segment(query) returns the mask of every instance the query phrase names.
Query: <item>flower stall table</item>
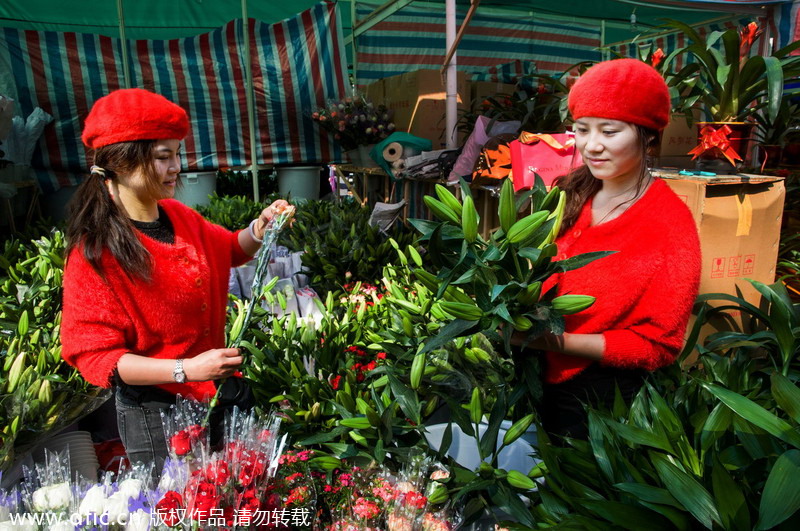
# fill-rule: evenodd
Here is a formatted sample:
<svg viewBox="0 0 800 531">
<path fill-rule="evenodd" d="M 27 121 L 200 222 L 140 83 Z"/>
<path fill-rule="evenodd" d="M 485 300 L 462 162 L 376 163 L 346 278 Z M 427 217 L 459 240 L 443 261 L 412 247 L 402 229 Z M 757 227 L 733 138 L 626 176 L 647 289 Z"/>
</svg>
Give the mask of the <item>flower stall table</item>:
<svg viewBox="0 0 800 531">
<path fill-rule="evenodd" d="M 372 206 L 379 201 L 388 202 L 393 193 L 391 189 L 389 177 L 383 169 L 379 167 L 364 167 L 351 164 L 338 164 L 336 166 L 338 177 L 344 181 L 350 191 L 359 202 Z M 349 181 L 346 177 L 347 173 L 353 176 L 355 188 L 351 186 Z M 360 189 L 360 194 L 356 191 Z"/>
</svg>

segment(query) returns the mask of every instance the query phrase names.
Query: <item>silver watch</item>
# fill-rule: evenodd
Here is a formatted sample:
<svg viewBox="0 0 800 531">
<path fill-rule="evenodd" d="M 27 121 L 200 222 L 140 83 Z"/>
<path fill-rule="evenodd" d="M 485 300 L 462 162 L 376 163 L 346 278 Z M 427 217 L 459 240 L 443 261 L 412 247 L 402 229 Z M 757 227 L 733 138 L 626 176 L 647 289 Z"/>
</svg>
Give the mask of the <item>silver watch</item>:
<svg viewBox="0 0 800 531">
<path fill-rule="evenodd" d="M 186 375 L 183 368 L 183 359 L 177 359 L 175 365 L 173 372 L 173 377 L 176 382 L 181 384 L 185 383 L 186 379 Z"/>
</svg>

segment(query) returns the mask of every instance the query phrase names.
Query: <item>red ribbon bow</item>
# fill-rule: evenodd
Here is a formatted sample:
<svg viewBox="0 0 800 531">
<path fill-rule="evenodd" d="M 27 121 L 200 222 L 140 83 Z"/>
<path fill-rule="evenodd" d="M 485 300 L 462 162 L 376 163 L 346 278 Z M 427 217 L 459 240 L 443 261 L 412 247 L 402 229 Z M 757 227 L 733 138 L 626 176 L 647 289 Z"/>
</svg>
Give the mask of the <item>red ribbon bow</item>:
<svg viewBox="0 0 800 531">
<path fill-rule="evenodd" d="M 731 164 L 735 164 L 735 160 L 742 160 L 742 157 L 735 151 L 731 145 L 729 136 L 732 131 L 728 125 L 725 125 L 716 130 L 713 126 L 706 125 L 700 131 L 700 143 L 688 153 L 693 155 L 692 161 L 700 155 L 715 148 L 719 150 Z"/>
</svg>

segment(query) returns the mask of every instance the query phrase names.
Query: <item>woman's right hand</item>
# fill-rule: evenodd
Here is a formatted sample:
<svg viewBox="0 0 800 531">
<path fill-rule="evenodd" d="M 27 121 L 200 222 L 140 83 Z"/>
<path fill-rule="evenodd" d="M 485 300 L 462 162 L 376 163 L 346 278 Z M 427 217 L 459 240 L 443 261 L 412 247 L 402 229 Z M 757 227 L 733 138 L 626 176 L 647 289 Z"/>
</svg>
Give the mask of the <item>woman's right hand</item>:
<svg viewBox="0 0 800 531">
<path fill-rule="evenodd" d="M 201 381 L 216 380 L 232 376 L 239 368 L 244 361 L 238 348 L 219 348 L 206 351 L 192 358 L 188 358 L 184 360 L 184 370 L 187 381 Z"/>
</svg>

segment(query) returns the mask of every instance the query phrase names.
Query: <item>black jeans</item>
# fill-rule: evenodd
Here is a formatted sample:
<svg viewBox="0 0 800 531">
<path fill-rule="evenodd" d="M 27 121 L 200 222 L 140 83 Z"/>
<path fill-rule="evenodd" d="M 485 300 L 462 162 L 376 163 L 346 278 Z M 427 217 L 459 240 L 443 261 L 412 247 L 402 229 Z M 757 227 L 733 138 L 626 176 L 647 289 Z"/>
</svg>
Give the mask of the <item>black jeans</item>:
<svg viewBox="0 0 800 531">
<path fill-rule="evenodd" d="M 154 386 L 130 386 L 118 381 L 115 393 L 119 434 L 130 462 L 154 463 L 153 476 L 159 478 L 168 453 L 168 445 L 161 417 L 162 412 L 167 413 L 170 407 L 175 404 L 175 396 Z M 225 412 L 237 405 L 241 409 L 250 409 L 253 405 L 253 396 L 245 382 L 238 378 L 228 378 L 220 395 L 220 401 L 209 419 L 210 441 L 213 450 L 221 444 L 223 438 Z"/>
<path fill-rule="evenodd" d="M 594 362 L 589 367 L 571 379 L 561 383 L 544 385 L 542 404 L 540 411 L 542 426 L 556 445 L 563 444 L 563 437 L 570 437 L 580 439 L 588 439 L 588 415 L 584 405 L 588 404 L 595 407 L 602 405 L 609 408 L 614 404 L 615 388 L 619 387 L 623 399 L 629 404 L 643 385 L 648 372 L 640 369 L 635 370 L 606 367 Z"/>
</svg>

